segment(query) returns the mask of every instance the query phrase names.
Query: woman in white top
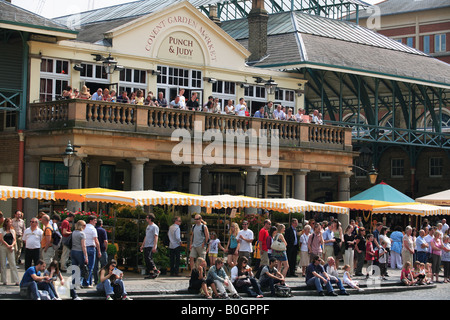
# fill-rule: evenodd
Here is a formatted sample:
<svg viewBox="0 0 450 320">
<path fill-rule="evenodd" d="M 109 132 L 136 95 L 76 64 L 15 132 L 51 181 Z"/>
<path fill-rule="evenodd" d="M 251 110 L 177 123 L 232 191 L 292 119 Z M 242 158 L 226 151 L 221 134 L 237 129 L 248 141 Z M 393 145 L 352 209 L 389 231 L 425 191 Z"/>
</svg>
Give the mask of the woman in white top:
<svg viewBox="0 0 450 320">
<path fill-rule="evenodd" d="M 302 269 L 302 275 L 304 278 L 306 270 L 307 267 L 310 263 L 308 249 L 308 241 L 310 236 L 311 226 L 307 224 L 304 228 L 302 235 L 301 235 L 299 240 L 301 245 L 300 250 L 300 262 Z"/>
</svg>

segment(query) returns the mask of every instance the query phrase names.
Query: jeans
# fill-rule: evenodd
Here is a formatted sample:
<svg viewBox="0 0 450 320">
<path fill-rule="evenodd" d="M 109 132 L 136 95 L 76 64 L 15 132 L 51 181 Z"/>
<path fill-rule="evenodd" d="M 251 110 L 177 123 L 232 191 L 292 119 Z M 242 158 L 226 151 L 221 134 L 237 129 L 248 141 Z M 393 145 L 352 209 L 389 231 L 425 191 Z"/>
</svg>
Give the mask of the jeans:
<svg viewBox="0 0 450 320">
<path fill-rule="evenodd" d="M 270 288 L 271 295 L 275 295 L 275 289 L 274 285 L 281 282 L 280 280 L 267 277 L 262 281 L 259 282 L 261 288 L 268 287 Z"/>
<path fill-rule="evenodd" d="M 100 262 L 100 268 L 102 268 L 107 264 L 108 260 L 108 255 L 106 251 L 102 251 L 104 252 L 101 252 L 101 257 L 97 259 L 97 260 L 94 265 L 93 274 L 94 283 L 97 284 L 98 282 L 98 271 L 99 270 L 98 266 Z"/>
<path fill-rule="evenodd" d="M 83 279 L 83 286 L 88 286 L 92 285 L 92 280 L 94 265 L 97 259 L 96 254 L 96 248 L 90 246 L 85 249 L 87 249 L 88 261 L 88 273 L 89 271 L 88 279 Z"/>
<path fill-rule="evenodd" d="M 32 300 L 36 300 L 40 299 L 40 295 L 38 290 L 43 290 L 48 292 L 51 300 L 55 298 L 55 294 L 52 288 L 49 283 L 45 282 L 40 282 L 38 283 L 34 281 L 30 281 L 32 282 L 25 283 L 20 286 L 23 288 L 28 288 L 30 295 L 30 296 Z"/>
<path fill-rule="evenodd" d="M 180 255 L 181 246 L 171 249 L 169 249 L 170 257 L 170 274 L 174 275 L 179 273 Z"/>
<path fill-rule="evenodd" d="M 152 251 L 153 247 L 144 247 L 143 254 L 144 252 L 144 257 L 146 268 L 147 273 L 152 273 L 156 267 L 156 266 L 153 260 L 153 253 Z"/>
<path fill-rule="evenodd" d="M 80 267 L 85 264 L 85 258 L 83 252 L 81 251 L 72 250 L 71 252 L 71 256 L 72 266 L 76 266 Z M 83 282 L 83 278 L 80 272 L 80 278 L 77 280 L 76 278 L 74 285 L 77 286 L 82 284 Z M 74 272 L 73 270 L 72 273 Z M 73 284 L 73 279 L 72 282 Z"/>
<path fill-rule="evenodd" d="M 244 285 L 246 286 L 236 287 L 235 285 L 236 290 L 241 293 L 245 293 L 249 296 L 251 297 L 255 297 L 263 294 L 261 290 L 260 286 L 258 282 L 255 278 L 249 278 L 251 283 L 251 285 L 250 286 Z"/>
<path fill-rule="evenodd" d="M 100 282 L 98 283 L 96 288 L 98 292 L 103 292 L 107 295 L 105 296 L 110 296 L 114 295 L 114 290 L 111 284 L 111 283 L 110 279 L 108 279 L 103 282 Z M 127 294 L 126 290 L 125 289 L 123 281 L 120 279 L 116 279 L 114 282 L 115 285 L 119 285 L 122 289 L 122 296 L 126 296 Z"/>
<path fill-rule="evenodd" d="M 324 281 L 321 279 L 317 277 L 312 277 L 306 281 L 307 286 L 315 287 L 318 293 L 323 291 L 323 287 Z M 334 291 L 332 286 L 331 281 L 327 281 L 326 286 L 327 292 L 332 292 Z"/>
</svg>

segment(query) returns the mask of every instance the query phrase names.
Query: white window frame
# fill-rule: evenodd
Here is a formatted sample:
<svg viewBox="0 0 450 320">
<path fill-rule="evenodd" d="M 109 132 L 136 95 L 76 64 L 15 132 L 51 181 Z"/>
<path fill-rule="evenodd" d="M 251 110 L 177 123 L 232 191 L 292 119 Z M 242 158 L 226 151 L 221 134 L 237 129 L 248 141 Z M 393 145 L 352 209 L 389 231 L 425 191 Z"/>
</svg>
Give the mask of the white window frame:
<svg viewBox="0 0 450 320">
<path fill-rule="evenodd" d="M 296 98 L 295 91 L 293 90 L 285 89 L 279 88 L 281 89 L 276 88 L 275 95 L 274 104 L 280 104 L 283 106 L 287 107 L 292 108 L 295 113 L 295 107 Z M 293 100 L 288 99 L 291 94 Z"/>
<path fill-rule="evenodd" d="M 442 177 L 443 175 L 443 158 L 441 157 L 430 157 L 429 160 L 429 177 Z M 435 174 L 433 174 L 433 170 L 437 170 L 441 173 Z M 438 164 L 434 163 L 437 161 L 441 162 Z"/>
<path fill-rule="evenodd" d="M 424 35 L 423 38 L 423 52 L 429 54 L 431 49 L 431 39 L 430 35 Z"/>
<path fill-rule="evenodd" d="M 203 89 L 203 76 L 202 78 L 203 73 L 201 70 L 193 69 L 182 68 L 164 65 L 158 65 L 157 70 L 162 72 L 158 76 L 157 83 L 158 87 L 178 88 L 191 89 L 189 90 Z M 170 83 L 170 78 L 175 79 L 183 79 L 187 80 L 187 85 L 184 80 L 182 84 L 177 81 Z M 188 71 L 187 78 L 184 74 L 183 76 L 175 75 L 175 70 L 177 74 L 181 69 L 183 72 Z M 169 72 L 172 67 L 174 72 L 171 76 Z M 193 85 L 193 82 L 197 82 L 197 84 Z M 165 81 L 161 80 L 165 79 Z"/>
<path fill-rule="evenodd" d="M 145 98 L 147 94 L 147 72 L 146 70 L 131 68 L 124 68 L 126 69 L 122 70 L 120 75 L 119 76 L 119 82 L 118 89 L 119 87 L 118 96 L 119 94 L 120 96 L 123 91 L 127 91 L 129 95 L 132 92 L 137 92 L 138 90 L 142 90 Z M 141 73 L 144 72 L 144 83 L 134 81 L 136 73 L 137 72 Z M 127 70 L 131 72 L 131 81 L 124 80 L 120 80 L 123 71 L 126 80 L 126 74 Z M 139 78 L 143 77 L 140 74 Z M 155 92 L 154 95 L 155 97 Z"/>
<path fill-rule="evenodd" d="M 391 177 L 394 178 L 402 178 L 404 177 L 405 163 L 404 159 L 402 158 L 392 158 L 391 161 Z M 402 170 L 402 174 L 401 175 L 394 171 L 396 171 L 397 170 Z M 401 167 L 400 165 L 401 163 Z"/>
<path fill-rule="evenodd" d="M 218 80 L 218 82 L 214 84 L 213 83 L 212 95 L 214 98 L 218 98 L 221 106 L 221 111 L 224 112 L 224 107 L 230 99 L 233 100 L 233 106 L 237 105 L 236 104 L 236 83 L 228 81 Z M 227 84 L 231 86 L 232 85 L 234 85 L 234 92 L 225 92 L 226 90 L 225 89 Z M 214 86 L 220 86 L 219 90 L 214 91 Z"/>
<path fill-rule="evenodd" d="M 80 81 L 83 82 L 92 82 L 104 84 L 109 85 L 110 83 L 110 75 L 107 75 L 106 79 L 101 77 L 97 77 L 97 71 L 98 67 L 102 67 L 100 68 L 103 69 L 103 66 L 99 64 L 85 63 L 81 63 L 82 66 L 92 66 L 92 76 L 81 76 L 81 71 L 80 74 Z"/>
<path fill-rule="evenodd" d="M 51 96 L 51 100 L 55 100 L 57 97 L 62 95 L 62 93 L 70 82 L 70 61 L 62 59 L 57 59 L 49 57 L 43 57 L 41 60 L 41 65 L 43 62 L 43 60 L 52 60 L 52 71 L 40 71 L 39 101 L 42 101 L 41 96 L 44 95 L 47 97 Z M 67 73 L 56 73 L 57 62 L 67 63 Z M 41 83 L 42 80 L 51 81 L 51 93 L 49 93 L 45 90 L 44 92 Z M 57 91 L 57 83 L 60 83 L 60 87 Z M 48 99 L 43 99 L 46 101 Z"/>
<path fill-rule="evenodd" d="M 435 37 L 435 53 L 444 52 L 446 52 L 446 34 L 436 34 Z"/>
</svg>

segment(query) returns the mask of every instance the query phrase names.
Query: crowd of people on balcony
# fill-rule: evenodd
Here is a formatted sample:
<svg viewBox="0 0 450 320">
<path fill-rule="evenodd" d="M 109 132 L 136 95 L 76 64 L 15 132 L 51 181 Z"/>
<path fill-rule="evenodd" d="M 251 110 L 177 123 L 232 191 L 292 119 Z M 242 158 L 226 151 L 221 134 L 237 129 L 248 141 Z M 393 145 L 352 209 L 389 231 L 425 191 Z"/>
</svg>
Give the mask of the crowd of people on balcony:
<svg viewBox="0 0 450 320">
<path fill-rule="evenodd" d="M 232 99 L 226 100 L 226 104 L 222 107 L 219 98 L 210 96 L 205 104 L 200 105 L 197 92 L 193 92 L 190 98 L 186 100 L 185 93 L 185 89 L 181 88 L 173 100 L 169 101 L 164 97 L 164 93 L 160 91 L 156 97 L 150 90 L 145 98 L 143 90 L 132 91 L 129 96 L 127 91 L 122 91 L 119 96 L 115 90 L 112 90 L 99 88 L 91 95 L 88 87 L 84 85 L 80 91 L 69 86 L 63 92 L 62 99 L 83 99 L 97 101 L 104 101 L 158 107 L 165 107 L 183 110 L 200 111 L 211 113 L 230 115 L 244 116 L 251 117 L 251 111 L 244 98 L 240 98 L 236 105 Z M 279 104 L 274 105 L 273 101 L 268 101 L 266 105 L 260 107 L 253 115 L 253 117 L 260 118 L 291 121 L 306 123 L 323 124 L 322 114 L 316 109 L 309 115 L 305 115 L 305 110 L 299 107 L 296 114 L 292 107 L 286 107 Z"/>
</svg>

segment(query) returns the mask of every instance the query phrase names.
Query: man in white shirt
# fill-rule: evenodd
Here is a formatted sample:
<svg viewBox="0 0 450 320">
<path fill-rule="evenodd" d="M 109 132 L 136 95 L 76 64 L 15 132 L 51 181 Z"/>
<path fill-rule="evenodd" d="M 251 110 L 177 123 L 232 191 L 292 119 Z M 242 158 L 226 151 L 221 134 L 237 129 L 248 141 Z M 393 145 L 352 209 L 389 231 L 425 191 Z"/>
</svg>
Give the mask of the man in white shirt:
<svg viewBox="0 0 450 320">
<path fill-rule="evenodd" d="M 179 216 L 175 216 L 173 221 L 173 225 L 169 227 L 168 235 L 169 239 L 169 246 L 170 268 L 170 276 L 179 276 L 180 253 L 181 247 L 181 242 L 180 229 L 181 219 Z"/>
<path fill-rule="evenodd" d="M 236 115 L 240 116 L 244 116 L 246 115 L 245 112 L 247 108 L 244 97 L 239 99 L 239 104 L 236 105 L 235 108 Z"/>
<path fill-rule="evenodd" d="M 40 258 L 40 253 L 41 243 L 43 236 L 43 230 L 38 227 L 38 218 L 33 217 L 30 222 L 30 227 L 26 229 L 23 235 L 23 240 L 25 244 L 25 264 L 24 266 L 26 271 L 32 265 L 32 261 L 36 265 Z"/>
<path fill-rule="evenodd" d="M 429 230 L 428 236 L 427 234 L 424 238 L 428 245 L 427 256 L 427 261 L 430 256 L 431 258 L 431 253 L 432 249 L 431 242 L 434 238 L 434 234 L 437 228 L 435 227 L 431 227 Z"/>
<path fill-rule="evenodd" d="M 92 282 L 94 265 L 97 259 L 101 257 L 100 245 L 98 239 L 98 234 L 95 226 L 97 222 L 97 218 L 94 216 L 89 216 L 84 232 L 86 237 L 85 244 L 86 242 L 86 247 L 88 258 L 88 268 L 89 274 L 88 279 L 83 279 L 83 287 L 89 287 L 89 288 L 93 287 Z"/>
<path fill-rule="evenodd" d="M 284 112 L 282 110 L 282 106 L 278 104 L 276 108 L 273 113 L 274 119 L 281 120 L 286 120 L 286 116 Z"/>
<path fill-rule="evenodd" d="M 441 224 L 442 222 L 442 231 L 444 235 L 449 228 L 449 226 L 446 222 L 446 219 L 444 219 L 446 218 L 442 219 Z"/>
<path fill-rule="evenodd" d="M 186 100 L 184 95 L 185 91 L 185 89 L 180 89 L 179 93 L 180 103 L 180 109 L 186 109 Z"/>
<path fill-rule="evenodd" d="M 103 95 L 102 94 L 103 92 L 101 88 L 97 88 L 99 89 L 91 96 L 91 100 L 100 101 L 104 100 L 103 99 Z"/>
<path fill-rule="evenodd" d="M 239 257 L 244 256 L 250 261 L 252 252 L 253 252 L 252 244 L 254 237 L 253 231 L 249 229 L 248 228 L 248 222 L 244 220 L 242 223 L 242 228 L 239 232 L 236 238 L 239 244 L 240 244 L 239 249 Z"/>
</svg>

